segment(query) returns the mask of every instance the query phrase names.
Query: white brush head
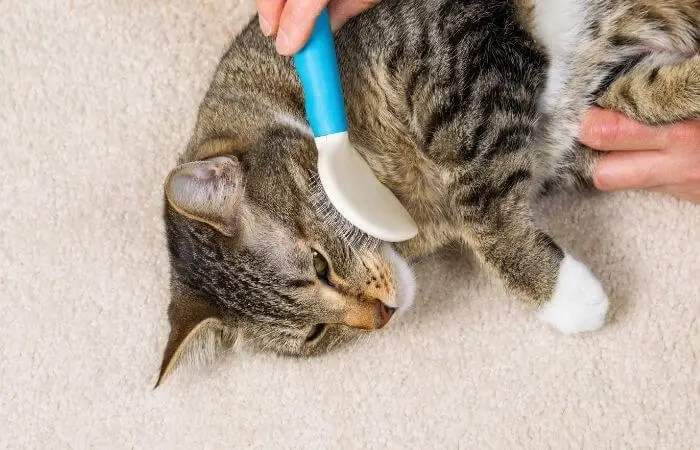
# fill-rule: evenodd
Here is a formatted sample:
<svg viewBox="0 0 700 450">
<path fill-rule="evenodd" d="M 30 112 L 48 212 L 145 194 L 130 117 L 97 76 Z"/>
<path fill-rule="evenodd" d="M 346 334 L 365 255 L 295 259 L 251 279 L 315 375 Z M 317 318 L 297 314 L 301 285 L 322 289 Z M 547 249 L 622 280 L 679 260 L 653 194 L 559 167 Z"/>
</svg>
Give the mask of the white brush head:
<svg viewBox="0 0 700 450">
<path fill-rule="evenodd" d="M 418 227 L 408 212 L 390 190 L 380 182 L 362 156 L 351 145 L 346 131 L 334 134 L 315 138 L 318 151 L 318 173 L 323 188 L 328 198 L 337 211 L 353 225 L 372 237 L 388 242 L 400 242 L 413 238 L 418 232 Z"/>
<path fill-rule="evenodd" d="M 337 210 L 330 201 L 323 187 L 317 174 L 312 174 L 310 181 L 310 197 L 312 206 L 317 216 L 321 219 L 323 223 L 345 242 L 350 248 L 375 251 L 381 246 L 382 241 L 365 233 L 350 222 L 341 214 Z"/>
</svg>

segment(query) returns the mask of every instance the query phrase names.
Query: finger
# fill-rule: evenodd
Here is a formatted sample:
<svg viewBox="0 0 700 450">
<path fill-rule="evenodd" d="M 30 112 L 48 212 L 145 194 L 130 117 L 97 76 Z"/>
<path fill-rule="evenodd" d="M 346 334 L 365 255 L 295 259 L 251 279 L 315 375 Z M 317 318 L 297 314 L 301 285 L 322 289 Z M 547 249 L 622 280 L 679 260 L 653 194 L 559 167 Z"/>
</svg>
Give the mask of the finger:
<svg viewBox="0 0 700 450">
<path fill-rule="evenodd" d="M 614 111 L 597 108 L 592 108 L 584 118 L 579 138 L 582 143 L 594 149 L 606 151 L 622 151 L 651 150 L 665 148 L 667 127 L 647 127 Z"/>
<path fill-rule="evenodd" d="M 327 0 L 288 0 L 285 4 L 280 18 L 276 43 L 277 50 L 280 54 L 287 55 L 292 55 L 301 49 L 310 36 L 316 20 L 327 3 Z"/>
<path fill-rule="evenodd" d="M 262 31 L 266 36 L 270 36 L 276 33 L 278 28 L 280 16 L 286 0 L 256 0 L 256 7 L 259 15 L 258 19 Z"/>
<path fill-rule="evenodd" d="M 332 27 L 334 32 L 344 25 L 349 19 L 361 13 L 377 4 L 381 0 L 333 0 L 329 5 L 329 10 Z"/>
<path fill-rule="evenodd" d="M 609 191 L 631 189 L 647 189 L 677 183 L 679 178 L 678 174 L 683 172 L 683 161 L 668 154 L 658 151 L 632 151 L 621 153 L 610 153 L 606 155 L 597 163 L 594 174 L 594 183 L 596 188 L 603 191 Z"/>
</svg>

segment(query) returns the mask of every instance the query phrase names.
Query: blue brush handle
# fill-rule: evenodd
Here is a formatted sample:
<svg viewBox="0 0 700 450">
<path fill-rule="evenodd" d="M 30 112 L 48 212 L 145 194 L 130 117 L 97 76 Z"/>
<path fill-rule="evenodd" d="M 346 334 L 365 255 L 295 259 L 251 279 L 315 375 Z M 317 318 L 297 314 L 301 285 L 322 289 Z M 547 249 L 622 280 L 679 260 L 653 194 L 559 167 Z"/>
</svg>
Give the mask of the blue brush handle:
<svg viewBox="0 0 700 450">
<path fill-rule="evenodd" d="M 309 40 L 304 48 L 294 55 L 294 63 L 304 91 L 306 115 L 315 137 L 320 137 L 336 133 L 347 131 L 348 128 L 343 94 L 329 14 L 326 7 L 321 13 L 316 22 Z"/>
</svg>

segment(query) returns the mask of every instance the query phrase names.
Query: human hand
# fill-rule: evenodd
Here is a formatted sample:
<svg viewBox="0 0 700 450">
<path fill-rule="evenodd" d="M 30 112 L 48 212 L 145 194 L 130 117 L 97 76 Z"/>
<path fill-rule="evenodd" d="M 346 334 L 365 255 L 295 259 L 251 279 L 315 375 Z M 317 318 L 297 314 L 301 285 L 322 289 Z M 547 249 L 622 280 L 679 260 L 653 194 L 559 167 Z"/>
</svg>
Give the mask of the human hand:
<svg viewBox="0 0 700 450">
<path fill-rule="evenodd" d="M 700 204 L 700 120 L 691 121 L 665 126 L 647 127 L 614 111 L 593 108 L 585 117 L 580 138 L 581 142 L 595 150 L 610 152 L 597 163 L 594 175 L 594 183 L 596 188 L 603 191 L 641 189 L 669 194 L 682 199 Z"/>
<path fill-rule="evenodd" d="M 259 15 L 259 21 L 261 29 L 266 36 L 276 35 L 276 48 L 279 53 L 285 55 L 291 55 L 299 51 L 304 45 L 310 36 L 316 19 L 323 9 L 328 5 L 332 27 L 335 31 L 351 18 L 355 16 L 377 4 L 381 0 L 256 0 L 256 5 Z"/>
</svg>

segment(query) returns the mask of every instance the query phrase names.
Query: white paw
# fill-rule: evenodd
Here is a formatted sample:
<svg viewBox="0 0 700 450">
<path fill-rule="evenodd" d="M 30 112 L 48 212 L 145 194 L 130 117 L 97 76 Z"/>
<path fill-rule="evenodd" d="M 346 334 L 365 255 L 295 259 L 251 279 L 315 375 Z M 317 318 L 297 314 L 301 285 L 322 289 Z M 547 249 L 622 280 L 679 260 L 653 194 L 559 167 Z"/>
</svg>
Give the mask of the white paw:
<svg viewBox="0 0 700 450">
<path fill-rule="evenodd" d="M 583 263 L 566 254 L 561 264 L 554 294 L 550 300 L 540 308 L 537 314 L 540 320 L 550 324 L 563 333 L 568 334 L 577 333 L 599 329 L 604 324 L 609 305 L 609 301 L 599 281 Z"/>
</svg>

